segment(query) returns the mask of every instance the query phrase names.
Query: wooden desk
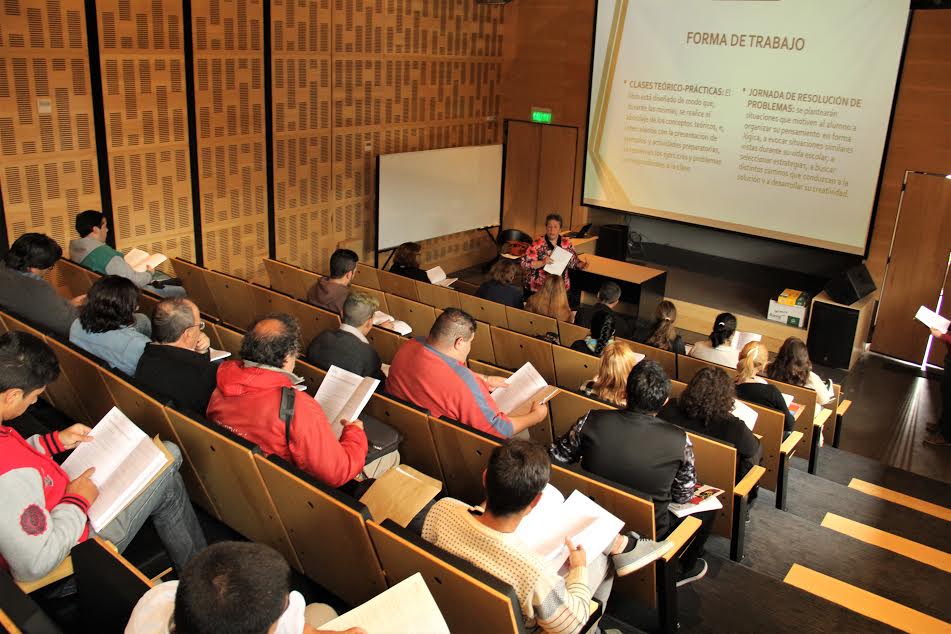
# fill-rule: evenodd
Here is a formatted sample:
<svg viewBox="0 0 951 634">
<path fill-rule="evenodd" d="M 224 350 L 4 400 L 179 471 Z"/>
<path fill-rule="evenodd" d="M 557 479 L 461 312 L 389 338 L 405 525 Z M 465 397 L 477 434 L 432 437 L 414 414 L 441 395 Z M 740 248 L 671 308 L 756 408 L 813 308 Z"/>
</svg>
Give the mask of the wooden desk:
<svg viewBox="0 0 951 634">
<path fill-rule="evenodd" d="M 665 298 L 667 272 L 661 270 L 590 254 L 586 254 L 581 258 L 589 264 L 585 270 L 573 269 L 569 271 L 572 287 L 595 294 L 604 282 L 610 280 L 616 281 L 621 287 L 621 301 L 634 305 L 634 316 L 651 317 L 659 303 Z"/>
<path fill-rule="evenodd" d="M 571 238 L 572 244 L 575 250 L 579 255 L 590 254 L 594 255 L 596 247 L 597 236 L 589 236 L 582 238 Z"/>
</svg>

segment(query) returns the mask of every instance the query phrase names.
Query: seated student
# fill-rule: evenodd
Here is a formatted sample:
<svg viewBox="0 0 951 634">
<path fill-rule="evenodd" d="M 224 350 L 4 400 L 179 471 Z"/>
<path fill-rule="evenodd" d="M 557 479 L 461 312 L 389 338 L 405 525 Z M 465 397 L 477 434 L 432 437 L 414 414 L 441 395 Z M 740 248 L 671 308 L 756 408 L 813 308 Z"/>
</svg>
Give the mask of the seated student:
<svg viewBox="0 0 951 634">
<path fill-rule="evenodd" d="M 444 498 L 437 502 L 426 515 L 421 536 L 436 546 L 468 562 L 512 586 L 519 601 L 527 630 L 555 633 L 579 632 L 589 619 L 592 597 L 604 604 L 608 599 L 615 576 L 627 575 L 658 559 L 673 546 L 670 542 L 659 543 L 641 538 L 634 532 L 617 536 L 605 553 L 588 553 L 566 540 L 569 552 L 567 577 L 559 576 L 513 532 L 539 502 L 550 477 L 550 460 L 542 446 L 530 441 L 512 439 L 493 449 L 483 476 L 486 497 L 484 507 L 472 507 L 456 499 Z"/>
<path fill-rule="evenodd" d="M 184 298 L 163 299 L 155 308 L 152 319 L 152 343 L 147 344 L 137 366 L 134 378 L 141 387 L 165 400 L 172 400 L 191 411 L 202 414 L 206 411 L 210 397 L 216 386 L 217 363 L 211 361 L 209 355 L 210 343 L 208 337 L 202 332 L 204 325 L 197 307 L 192 301 Z"/>
<path fill-rule="evenodd" d="M 79 310 L 79 317 L 72 323 L 69 334 L 69 341 L 108 363 L 110 367 L 117 369 L 131 377 L 135 374 L 137 366 L 146 346 L 150 342 L 151 326 L 145 315 L 137 314 L 139 290 L 130 280 L 118 276 L 110 275 L 101 278 L 94 283 L 87 294 L 86 300 Z"/>
<path fill-rule="evenodd" d="M 570 347 L 571 349 L 589 354 L 595 356 L 600 356 L 605 348 L 614 342 L 615 328 L 614 314 L 608 312 L 599 312 L 593 316 L 590 326 L 590 334 L 584 339 L 578 340 L 572 343 Z"/>
<path fill-rule="evenodd" d="M 813 372 L 807 346 L 802 340 L 796 337 L 789 337 L 784 341 L 772 363 L 767 366 L 765 375 L 774 380 L 815 390 L 817 404 L 823 406 L 831 402 L 834 397 L 831 380 L 826 384 Z"/>
<path fill-rule="evenodd" d="M 86 297 L 82 296 L 69 300 L 60 296 L 44 277 L 62 256 L 62 249 L 54 240 L 45 235 L 37 233 L 26 233 L 17 238 L 0 263 L 0 305 L 16 313 L 25 319 L 61 337 L 67 337 L 70 326 L 77 316 L 77 308 Z"/>
<path fill-rule="evenodd" d="M 130 617 L 124 634 L 167 634 L 174 632 L 193 634 L 217 634 L 227 632 L 289 634 L 316 634 L 330 630 L 314 630 L 337 616 L 336 612 L 327 604 L 305 604 L 305 599 L 299 592 L 290 590 L 291 570 L 287 563 L 277 551 L 263 543 L 225 541 L 211 545 L 194 557 L 177 580 L 156 584 L 139 599 Z M 366 634 L 361 628 L 350 628 L 344 634 Z"/>
<path fill-rule="evenodd" d="M 60 369 L 53 351 L 41 339 L 24 332 L 14 331 L 0 335 L 0 456 L 0 499 L 4 500 L 0 514 L 0 566 L 9 569 L 15 579 L 25 581 L 40 579 L 56 568 L 76 544 L 88 538 L 92 532 L 86 513 L 100 493 L 92 478 L 92 467 L 72 481 L 51 456 L 74 448 L 83 442 L 94 442 L 88 426 L 77 424 L 43 436 L 35 435 L 26 440 L 3 423 L 20 415 L 38 399 L 48 385 L 57 379 Z M 98 533 L 114 544 L 121 553 L 126 548 L 149 516 L 174 566 L 180 573 L 191 557 L 205 547 L 205 539 L 178 471 L 183 460 L 176 445 L 166 442 L 165 446 L 175 459 L 173 465 L 165 470 L 111 522 Z"/>
<path fill-rule="evenodd" d="M 380 357 L 366 338 L 373 326 L 373 316 L 378 307 L 377 299 L 362 293 L 351 293 L 344 302 L 340 329 L 324 331 L 315 337 L 308 347 L 306 358 L 308 362 L 324 370 L 329 370 L 331 366 L 336 366 L 362 376 L 385 380 Z"/>
<path fill-rule="evenodd" d="M 307 301 L 316 306 L 342 316 L 344 303 L 347 298 L 352 280 L 355 274 L 358 256 L 354 251 L 347 249 L 336 249 L 330 259 L 330 277 L 322 277 L 308 290 Z"/>
<path fill-rule="evenodd" d="M 551 447 L 550 452 L 554 462 L 566 466 L 579 462 L 584 470 L 632 489 L 650 497 L 654 503 L 656 535 L 667 537 L 681 521 L 667 511 L 670 503 L 685 503 L 691 499 L 697 482 L 692 443 L 683 430 L 657 417 L 658 413 L 668 400 L 671 382 L 658 362 L 644 359 L 633 368 L 627 380 L 627 410 L 591 410 Z M 694 515 L 704 523 L 681 558 L 678 586 L 700 579 L 707 573 L 707 563 L 701 557 L 717 511 L 708 511 Z"/>
<path fill-rule="evenodd" d="M 408 242 L 400 245 L 394 254 L 393 263 L 390 268 L 390 272 L 396 274 L 411 278 L 423 282 L 430 282 L 427 273 L 419 267 L 421 247 L 418 243 L 412 242 Z"/>
<path fill-rule="evenodd" d="M 126 262 L 122 253 L 105 243 L 109 229 L 107 220 L 102 213 L 94 210 L 86 210 L 77 215 L 75 222 L 75 228 L 80 237 L 71 241 L 69 245 L 69 258 L 81 266 L 103 275 L 116 275 L 131 280 L 139 289 L 148 286 L 148 290 L 166 297 L 185 296 L 185 289 L 180 286 L 165 286 L 161 288 L 153 286 L 153 282 L 161 282 L 170 278 L 166 275 L 149 267 L 146 272 L 137 272 Z"/>
<path fill-rule="evenodd" d="M 476 321 L 467 313 L 457 308 L 448 308 L 436 319 L 427 338 L 416 339 L 401 345 L 394 358 L 386 381 L 386 391 L 396 397 L 412 403 L 428 411 L 435 417 L 446 417 L 498 437 L 510 437 L 544 420 L 548 412 L 547 405 L 534 402 L 529 413 L 517 416 L 509 416 L 501 412 L 490 394 L 491 390 L 505 385 L 505 378 L 477 374 L 465 366 L 476 330 Z"/>
<path fill-rule="evenodd" d="M 368 443 L 361 420 L 342 421 L 343 431 L 338 440 L 319 403 L 305 392 L 294 390 L 294 410 L 289 432 L 280 414 L 283 388 L 291 389 L 304 381 L 293 373 L 299 350 L 300 329 L 297 320 L 283 313 L 258 318 L 245 333 L 240 352 L 241 360 L 229 360 L 222 363 L 217 374 L 217 386 L 211 397 L 207 411 L 207 417 L 259 446 L 263 451 L 289 461 L 330 487 L 340 487 L 363 472 L 368 449 Z"/>
<path fill-rule="evenodd" d="M 708 338 L 697 342 L 690 351 L 689 356 L 730 367 L 736 367 L 738 359 L 738 351 L 732 347 L 732 340 L 737 328 L 737 321 L 734 315 L 727 313 L 721 313 L 716 318 L 713 329 Z"/>
<path fill-rule="evenodd" d="M 765 370 L 768 360 L 768 351 L 765 345 L 760 342 L 749 342 L 742 348 L 737 366 L 736 387 L 736 394 L 739 399 L 760 405 L 783 413 L 785 419 L 784 423 L 785 437 L 794 429 L 795 418 L 788 408 L 781 392 L 777 387 L 769 383 L 757 375 Z"/>
<path fill-rule="evenodd" d="M 572 319 L 572 312 L 569 306 L 567 294 L 563 281 L 559 276 L 548 275 L 544 281 L 540 289 L 525 301 L 524 309 L 534 313 L 570 323 Z"/>
<path fill-rule="evenodd" d="M 491 301 L 518 308 L 523 308 L 523 291 L 521 287 L 514 284 L 520 268 L 515 261 L 505 258 L 499 258 L 492 267 L 489 274 L 490 279 L 480 285 L 475 296 Z"/>
<path fill-rule="evenodd" d="M 676 306 L 668 300 L 663 300 L 658 305 L 652 321 L 647 324 L 640 325 L 634 335 L 634 340 L 659 349 L 673 352 L 677 354 L 686 354 L 683 338 L 677 333 L 674 326 L 677 316 Z"/>
<path fill-rule="evenodd" d="M 620 408 L 626 408 L 626 387 L 627 379 L 636 362 L 637 358 L 629 345 L 623 342 L 615 342 L 605 346 L 601 358 L 601 365 L 597 376 L 580 387 L 586 395 L 614 405 Z"/>
<path fill-rule="evenodd" d="M 631 318 L 613 311 L 619 303 L 621 292 L 620 286 L 616 282 L 608 281 L 602 284 L 597 293 L 597 303 L 593 305 L 582 305 L 578 310 L 573 321 L 578 326 L 590 327 L 594 316 L 600 313 L 609 313 L 614 317 L 616 334 L 620 338 L 632 338 L 634 331 L 634 325 Z"/>
<path fill-rule="evenodd" d="M 722 368 L 703 368 L 694 376 L 679 399 L 668 402 L 660 412 L 657 417 L 687 430 L 707 435 L 733 445 L 737 450 L 736 481 L 740 480 L 754 465 L 758 465 L 762 457 L 762 448 L 760 442 L 744 422 L 732 414 L 736 396 L 734 382 Z"/>
</svg>

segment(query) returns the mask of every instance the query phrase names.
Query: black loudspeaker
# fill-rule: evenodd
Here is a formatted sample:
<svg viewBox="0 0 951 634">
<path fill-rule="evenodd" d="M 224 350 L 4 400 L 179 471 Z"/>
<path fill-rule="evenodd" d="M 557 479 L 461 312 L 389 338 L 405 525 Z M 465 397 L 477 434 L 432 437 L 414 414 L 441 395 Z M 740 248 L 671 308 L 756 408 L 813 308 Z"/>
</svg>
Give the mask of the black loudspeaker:
<svg viewBox="0 0 951 634">
<path fill-rule="evenodd" d="M 815 300 L 812 305 L 807 345 L 811 361 L 829 367 L 849 369 L 860 313 L 856 310 Z"/>
<path fill-rule="evenodd" d="M 829 280 L 825 289 L 831 299 L 840 304 L 850 305 L 876 290 L 876 286 L 864 264 L 859 264 L 853 267 Z"/>
<path fill-rule="evenodd" d="M 596 255 L 626 262 L 628 235 L 628 226 L 621 224 L 609 224 L 600 226 L 598 237 L 596 244 Z"/>
</svg>

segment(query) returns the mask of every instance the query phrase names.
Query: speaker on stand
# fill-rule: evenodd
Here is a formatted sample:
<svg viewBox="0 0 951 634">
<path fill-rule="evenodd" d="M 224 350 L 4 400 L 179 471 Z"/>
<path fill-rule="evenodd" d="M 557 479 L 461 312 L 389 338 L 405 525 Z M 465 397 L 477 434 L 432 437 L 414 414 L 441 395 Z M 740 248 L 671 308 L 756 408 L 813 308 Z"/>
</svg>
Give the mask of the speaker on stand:
<svg viewBox="0 0 951 634">
<path fill-rule="evenodd" d="M 609 224 L 600 226 L 595 252 L 596 255 L 622 261 L 626 261 L 627 257 L 628 237 L 628 226 L 625 224 Z"/>
</svg>

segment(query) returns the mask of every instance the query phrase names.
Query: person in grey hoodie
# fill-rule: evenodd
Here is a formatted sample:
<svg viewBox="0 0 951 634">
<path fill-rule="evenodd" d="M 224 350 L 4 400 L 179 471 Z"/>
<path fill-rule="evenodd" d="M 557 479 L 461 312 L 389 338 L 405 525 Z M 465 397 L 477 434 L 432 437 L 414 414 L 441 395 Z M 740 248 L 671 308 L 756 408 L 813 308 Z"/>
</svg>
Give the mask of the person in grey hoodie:
<svg viewBox="0 0 951 634">
<path fill-rule="evenodd" d="M 37 233 L 27 233 L 18 237 L 0 262 L 0 305 L 39 327 L 62 337 L 68 336 L 70 326 L 77 316 L 77 307 L 84 301 L 85 295 L 69 300 L 59 295 L 44 277 L 62 256 L 62 249 L 51 237 Z"/>
<path fill-rule="evenodd" d="M 106 239 L 109 231 L 108 221 L 102 213 L 94 210 L 85 210 L 76 216 L 75 227 L 80 237 L 71 241 L 69 245 L 69 258 L 83 267 L 104 275 L 115 275 L 131 280 L 139 289 L 148 286 L 148 290 L 165 297 L 185 296 L 184 288 L 180 286 L 152 286 L 153 282 L 161 282 L 170 278 L 150 267 L 145 272 L 136 272 L 125 260 L 123 254 L 106 243 Z"/>
</svg>

